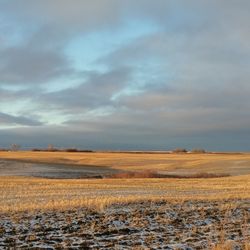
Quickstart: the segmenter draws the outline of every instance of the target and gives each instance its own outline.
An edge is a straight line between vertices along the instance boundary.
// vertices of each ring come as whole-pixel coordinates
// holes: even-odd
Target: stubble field
[[[250,177],[250,154],[190,154],[177,155],[173,154],[87,153],[1,152],[0,203],[1,220],[0,225],[0,248],[7,249],[160,249],[249,249]],[[116,179],[108,178],[107,174],[111,174],[122,171],[143,171],[152,170],[166,174],[189,175],[204,173],[229,174],[229,177],[211,178],[160,178]],[[36,177],[32,173],[40,173],[56,166],[67,167],[67,172],[71,168],[78,173],[77,168],[81,169],[81,174],[88,170],[88,175],[97,174],[104,175],[103,179],[83,179],[81,175],[76,179],[56,179]],[[60,169],[56,168],[53,173],[58,173]],[[15,159],[14,163],[5,159]],[[9,173],[6,169],[12,169]],[[45,172],[44,177],[48,177]],[[34,164],[38,162],[43,164]]]

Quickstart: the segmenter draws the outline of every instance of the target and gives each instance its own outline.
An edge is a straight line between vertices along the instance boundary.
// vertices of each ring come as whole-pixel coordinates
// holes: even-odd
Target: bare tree
[[[21,146],[17,144],[11,144],[10,148],[11,150],[12,151],[16,151],[20,150]]]
[[[48,147],[48,151],[54,151],[54,145],[53,144],[49,144]]]

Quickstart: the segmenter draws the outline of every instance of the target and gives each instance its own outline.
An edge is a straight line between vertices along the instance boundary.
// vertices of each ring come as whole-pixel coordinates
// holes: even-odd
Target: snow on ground
[[[243,249],[243,244],[250,241],[250,234],[249,230],[250,218],[250,200],[233,200],[229,201],[189,201],[181,203],[174,203],[160,202],[156,203],[144,202],[132,204],[115,205],[103,211],[95,211],[82,208],[69,211],[43,211],[2,214],[0,222],[0,249],[123,249],[190,249],[209,249],[216,243],[230,242],[234,249]]]

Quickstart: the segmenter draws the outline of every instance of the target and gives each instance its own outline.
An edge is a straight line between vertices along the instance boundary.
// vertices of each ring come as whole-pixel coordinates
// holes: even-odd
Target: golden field
[[[248,199],[250,199],[250,175],[240,176],[220,178],[204,179],[101,179],[95,180],[91,179],[65,180],[57,180],[27,177],[0,177],[0,212],[21,211],[39,209],[69,209],[73,207],[88,207],[100,209],[115,203],[125,203],[146,200],[154,201],[159,200],[177,201],[194,200]]]
[[[143,153],[138,154],[132,153],[74,153],[52,152],[0,152],[0,158],[47,163],[64,163],[75,165],[92,165],[98,173],[98,166],[121,170],[143,170],[147,169],[161,171],[173,172],[181,174],[185,171],[193,173],[197,172],[224,173],[229,173],[234,176],[220,178],[194,179],[100,179],[84,179],[62,180],[25,177],[6,176],[0,177],[0,211],[21,210],[55,208],[66,208],[83,206],[101,208],[114,203],[133,202],[143,200],[171,200],[206,199],[243,199],[250,198],[250,154],[169,154],[159,153],[155,154]]]
[[[46,163],[55,163],[75,165],[87,165],[103,167],[114,169],[131,171],[146,170],[153,170],[179,174],[190,173],[205,172],[222,174],[224,173],[232,175],[237,175],[250,174],[250,153],[234,154],[226,153],[218,154],[220,153],[212,154],[178,154],[156,153],[120,153],[104,152],[82,153],[50,152],[32,152],[28,151],[20,152],[0,152],[0,159],[12,159],[26,161]]]
[[[80,249],[150,249],[180,249],[187,246],[193,249],[211,249],[215,250],[226,249],[231,250],[236,249],[249,250],[250,236],[249,232],[250,170],[250,154],[177,154],[155,153],[110,153],[104,152],[86,153],[42,152],[0,152],[0,170],[3,174],[0,178],[0,212],[2,220],[0,222],[0,248],[7,249],[35,249],[46,246],[55,249],[66,249],[73,247]],[[53,179],[28,176],[26,171],[32,171],[37,168],[41,171],[51,169],[55,171],[74,171],[79,168],[83,171],[92,171],[96,173],[118,171],[137,171],[152,170],[163,173],[171,173],[181,175],[200,173],[231,174],[227,177],[213,178],[158,178],[120,179],[116,178],[90,179]],[[5,175],[6,168],[15,168],[11,176]],[[13,173],[18,173],[17,169],[24,172],[24,176],[14,176]]]

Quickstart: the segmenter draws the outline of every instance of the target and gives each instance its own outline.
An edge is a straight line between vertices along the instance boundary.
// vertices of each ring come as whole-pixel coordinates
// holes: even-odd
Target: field
[[[21,160],[27,162],[58,164],[63,164],[85,166],[90,166],[98,172],[99,171],[97,167],[111,171],[118,170],[128,171],[153,170],[160,171],[164,173],[189,174],[203,172],[236,175],[250,174],[250,153],[240,154],[180,154],[152,153],[110,153],[106,152],[86,153],[76,153],[54,152],[0,152],[0,159],[15,159],[19,161]]]
[[[0,229],[0,249],[143,249],[249,249],[250,235],[249,231],[250,217],[250,154],[191,154],[141,153],[98,153],[18,152],[0,152],[0,212],[1,216]],[[110,178],[109,174],[131,171],[144,171],[152,170],[165,174],[175,174],[178,178],[154,178],[124,179]],[[210,173],[231,176],[216,178],[181,178],[188,175],[193,176],[198,173]]]

